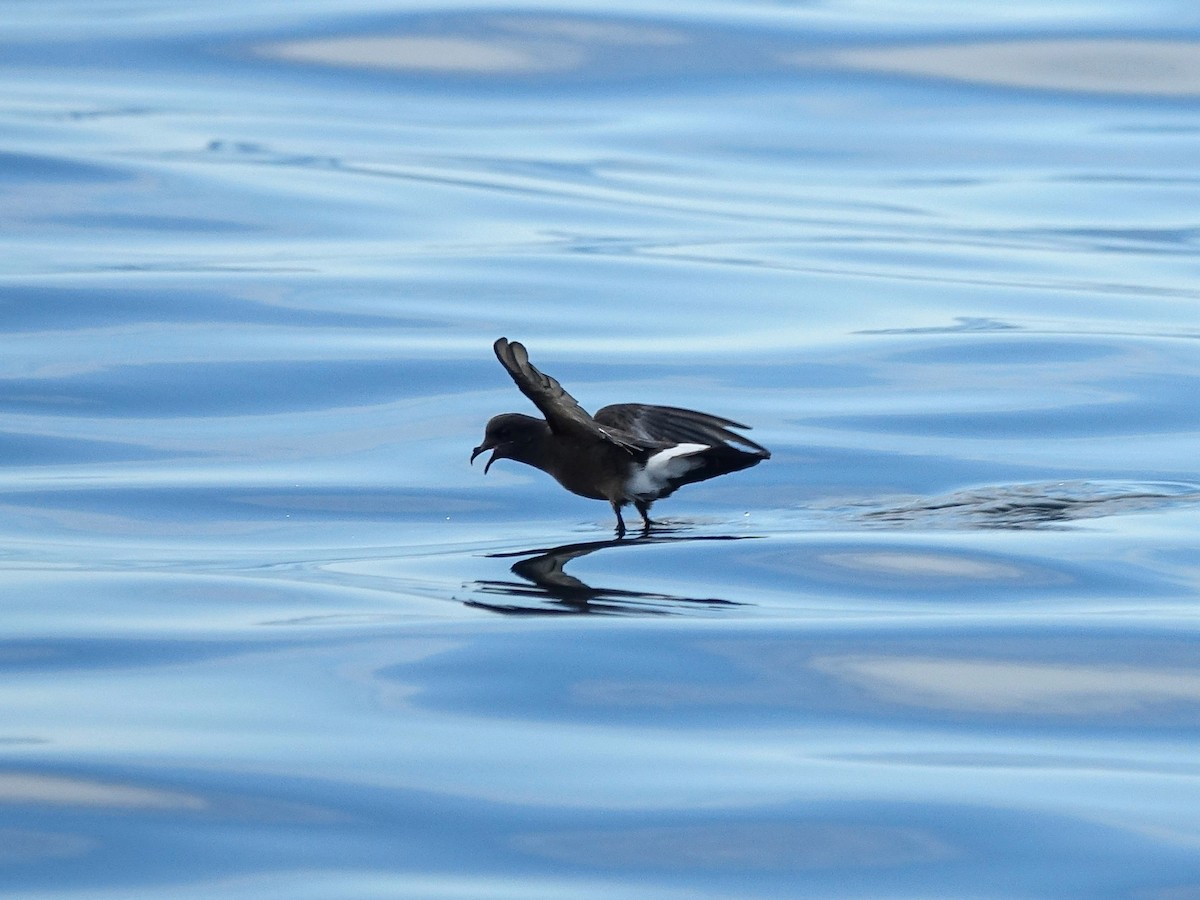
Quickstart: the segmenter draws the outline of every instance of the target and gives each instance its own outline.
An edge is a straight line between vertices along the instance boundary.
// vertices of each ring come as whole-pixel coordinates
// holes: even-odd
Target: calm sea
[[[553,3],[7,0],[0,12],[0,894],[30,900],[572,898],[1200,898],[1200,14],[1192,0],[1099,0]],[[589,409],[628,400],[699,408],[748,423],[773,459],[745,472],[690,487],[655,508],[667,528],[616,542],[608,505],[571,496],[532,468],[467,465],[491,414],[532,411],[490,352],[496,337],[517,339]]]

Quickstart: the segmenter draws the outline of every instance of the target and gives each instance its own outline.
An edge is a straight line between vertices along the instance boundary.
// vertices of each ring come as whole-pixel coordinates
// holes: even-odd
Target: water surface
[[[110,7],[75,2],[11,5],[2,53],[0,463],[4,635],[0,640],[0,887],[12,897],[1097,897],[1178,898],[1200,893],[1200,722],[1197,240],[1200,24],[1187,4],[1011,3],[988,10],[915,3],[622,5],[170,4],[147,0]],[[666,528],[616,541],[608,506],[564,493],[538,472],[501,462],[486,476],[466,463],[491,414],[531,410],[490,353],[496,336],[516,338],[589,409],[632,400],[700,408],[752,424],[771,461],[685,490],[655,508]]]

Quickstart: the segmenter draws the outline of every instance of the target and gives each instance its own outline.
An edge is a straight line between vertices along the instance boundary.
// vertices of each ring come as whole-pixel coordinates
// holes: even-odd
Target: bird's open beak
[[[498,458],[502,458],[504,454],[501,451],[501,447],[492,445],[485,443],[475,448],[474,449],[470,458],[471,465],[477,457],[484,452],[490,449],[494,450],[493,454],[487,461],[484,468],[484,472],[486,475],[491,466]]]

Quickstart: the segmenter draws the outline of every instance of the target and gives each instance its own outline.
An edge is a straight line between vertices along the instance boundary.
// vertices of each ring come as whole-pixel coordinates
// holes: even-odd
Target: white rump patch
[[[643,467],[635,471],[626,486],[626,492],[629,497],[652,500],[668,487],[671,481],[687,473],[697,465],[698,461],[691,457],[696,453],[709,449],[709,445],[694,443],[683,443],[660,451],[651,456]]]

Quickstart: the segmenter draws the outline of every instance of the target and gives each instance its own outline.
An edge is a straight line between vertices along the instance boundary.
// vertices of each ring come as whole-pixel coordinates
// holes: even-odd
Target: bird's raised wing
[[[673,407],[642,404],[617,404],[603,407],[594,417],[600,425],[620,431],[637,440],[661,444],[682,443],[697,443],[712,446],[730,443],[763,459],[770,459],[770,451],[731,428],[746,429],[750,427],[725,418],[701,412]]]
[[[528,397],[543,414],[552,431],[565,435],[604,440],[633,453],[646,449],[638,441],[614,432],[618,430],[599,422],[584,410],[556,379],[542,372],[530,363],[526,349],[521,343],[501,337],[493,344],[496,356],[523,394]]]

